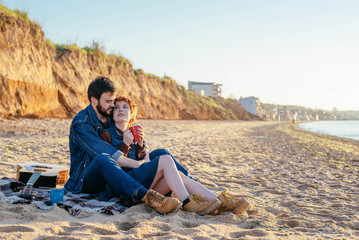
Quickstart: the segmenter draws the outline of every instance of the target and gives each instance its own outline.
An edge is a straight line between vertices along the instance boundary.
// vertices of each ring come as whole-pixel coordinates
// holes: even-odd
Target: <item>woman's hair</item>
[[[119,96],[115,98],[114,103],[115,105],[117,101],[118,102],[123,101],[128,103],[130,107],[131,112],[129,124],[128,126],[130,127],[132,124],[132,123],[136,121],[137,110],[137,106],[135,102],[132,100],[126,97],[122,96]]]

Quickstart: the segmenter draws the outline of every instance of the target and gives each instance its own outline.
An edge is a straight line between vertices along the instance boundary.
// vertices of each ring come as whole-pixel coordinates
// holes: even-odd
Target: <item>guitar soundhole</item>
[[[31,165],[32,168],[39,168],[48,169],[52,169],[52,167],[48,166],[35,165]]]
[[[48,169],[40,168],[37,168],[33,169],[33,171],[37,171],[46,172],[47,170]]]

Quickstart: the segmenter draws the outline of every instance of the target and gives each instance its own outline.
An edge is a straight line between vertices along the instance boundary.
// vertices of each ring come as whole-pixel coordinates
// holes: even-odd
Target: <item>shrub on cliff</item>
[[[16,19],[20,19],[25,21],[29,21],[31,22],[30,18],[29,18],[27,13],[23,11],[17,10],[11,10],[7,8],[3,5],[0,2],[0,13],[2,13],[11,16],[15,17]]]

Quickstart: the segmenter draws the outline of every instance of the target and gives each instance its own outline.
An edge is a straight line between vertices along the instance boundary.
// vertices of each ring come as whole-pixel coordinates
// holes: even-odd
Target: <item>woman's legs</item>
[[[208,201],[210,201],[217,198],[217,195],[198,182],[186,176],[181,172],[179,172],[182,180],[187,190],[190,194],[197,194],[201,195]]]
[[[156,189],[165,189],[165,186],[163,181],[164,180],[160,181],[163,177],[165,179],[168,186],[176,195],[178,199],[182,202],[190,196],[188,195],[190,195],[186,189],[174,162],[171,156],[167,155],[163,155],[159,157],[157,172],[153,182],[150,188],[154,188],[159,182],[161,184],[156,187]]]
[[[156,184],[152,189],[164,195],[165,195],[171,191],[171,190],[168,185],[164,177],[162,177]]]
[[[187,191],[190,195],[195,194],[203,195],[204,198],[208,201],[210,201],[216,198],[218,196],[201,184],[184,175],[181,171],[179,174],[185,187]],[[163,176],[153,187],[154,190],[161,193],[165,195],[167,193],[171,190],[168,185],[167,181]]]
[[[181,202],[185,199],[190,195],[195,194],[203,195],[204,198],[208,201],[210,201],[217,198],[217,195],[212,192],[201,184],[191,179],[182,173],[183,172],[178,171],[171,156],[167,155],[164,155],[160,157],[158,165],[157,173],[153,182],[150,188],[163,194],[166,194],[170,189],[174,192]]]

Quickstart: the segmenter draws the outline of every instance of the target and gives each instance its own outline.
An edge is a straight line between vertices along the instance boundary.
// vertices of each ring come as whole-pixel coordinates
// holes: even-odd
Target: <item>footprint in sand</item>
[[[151,223],[150,227],[153,228],[149,234],[148,229],[141,227],[136,228],[135,231],[137,236],[139,236],[139,238],[152,238],[167,235],[169,235],[172,230],[170,224],[166,223],[160,223],[156,222],[152,224]]]
[[[117,235],[118,233],[119,232],[104,229],[102,228],[101,228],[96,227],[90,230],[92,230],[92,234],[93,233],[100,235]]]
[[[27,227],[23,226],[7,226],[3,227],[0,227],[0,232],[8,233],[15,232],[34,232],[36,231],[32,228]]]
[[[70,226],[75,227],[75,226],[82,227],[80,226],[85,226],[85,224],[76,222],[70,222]]]
[[[68,226],[63,226],[62,229],[64,231],[60,232],[63,233],[60,235],[65,235],[69,234],[68,235],[75,231],[77,231],[79,229],[83,230],[84,228],[84,226],[80,227],[82,226],[74,226],[66,227]]]
[[[117,228],[118,229],[123,231],[127,231],[135,227],[140,223],[138,222],[116,222],[114,223]]]
[[[23,207],[19,206],[14,207],[10,208],[9,207],[8,211],[16,213],[21,213],[23,211]]]
[[[265,231],[258,229],[253,229],[248,231],[234,232],[229,235],[233,238],[239,238],[247,236],[259,237],[263,237],[267,235],[268,235]]]
[[[289,220],[285,220],[283,221],[285,225],[286,225],[291,228],[300,227],[302,227],[301,222],[295,219],[291,219]]]
[[[182,222],[182,224],[181,225],[185,228],[194,228],[200,226],[200,223],[196,222]]]
[[[72,226],[68,227],[66,226],[62,227],[62,231],[59,232],[59,235],[71,235],[73,231],[74,232],[80,230],[78,231],[82,231],[86,229],[92,230],[90,231],[93,233],[99,235],[115,235],[119,233],[117,232],[101,228],[89,226],[82,225],[84,226]]]
[[[38,239],[37,237],[37,240],[80,240],[80,238],[69,237],[67,236],[62,237],[46,236],[41,237],[41,235]]]
[[[166,223],[158,223],[154,226],[157,228],[162,232],[167,232],[172,230],[172,228],[170,224]]]
[[[173,230],[176,233],[183,235],[190,235],[194,233],[201,232],[201,230],[195,228],[201,225],[200,223],[196,222],[180,222],[180,226],[182,226],[182,228],[177,228]]]
[[[65,235],[69,235],[73,232],[78,230],[78,229],[82,230],[86,228],[86,225],[81,223],[74,222],[70,222],[69,225],[71,226],[62,226],[61,229],[63,230],[58,232],[51,228],[48,228],[45,230],[50,232],[50,231],[54,234]]]
[[[156,236],[157,237],[168,235],[168,233],[166,232],[159,232],[147,233],[141,234],[139,231],[138,235],[142,237],[140,238],[154,238],[154,240]]]

